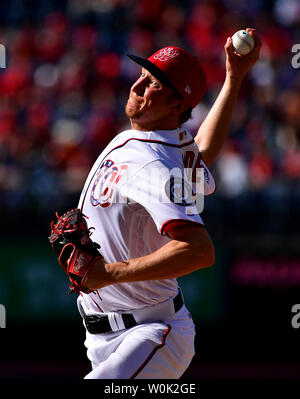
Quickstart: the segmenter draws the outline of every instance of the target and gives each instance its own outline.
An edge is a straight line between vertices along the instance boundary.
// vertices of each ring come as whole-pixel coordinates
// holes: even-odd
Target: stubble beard
[[[129,98],[125,107],[125,114],[126,114],[128,118],[133,119],[139,119],[139,118],[142,114],[142,110],[131,104],[130,105],[130,100]]]

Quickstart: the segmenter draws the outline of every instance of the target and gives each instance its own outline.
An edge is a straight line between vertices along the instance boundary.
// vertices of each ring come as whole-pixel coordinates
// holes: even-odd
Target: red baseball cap
[[[199,61],[196,57],[184,50],[178,47],[164,47],[155,53],[147,59],[131,54],[127,54],[131,59],[143,67],[147,70],[162,83],[176,91],[179,95],[185,99],[187,103],[193,108],[200,102],[205,92],[207,87],[205,74]]]

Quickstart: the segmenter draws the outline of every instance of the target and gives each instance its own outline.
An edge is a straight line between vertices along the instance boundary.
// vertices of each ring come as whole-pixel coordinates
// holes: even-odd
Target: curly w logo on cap
[[[129,58],[143,67],[147,70],[162,83],[173,89],[177,94],[185,100],[187,104],[193,108],[200,102],[206,90],[206,77],[199,60],[190,53],[181,48],[168,46],[159,50],[146,59],[132,54],[128,54]]]
[[[155,59],[162,61],[167,61],[178,56],[179,54],[179,52],[175,49],[171,47],[167,47],[162,49],[161,49],[158,54],[155,55],[154,58]]]

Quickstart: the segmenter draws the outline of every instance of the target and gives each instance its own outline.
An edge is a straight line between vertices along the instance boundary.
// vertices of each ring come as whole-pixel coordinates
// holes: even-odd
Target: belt
[[[135,326],[141,323],[141,320],[137,321],[133,313],[114,313],[99,315],[85,315],[81,306],[80,312],[84,320],[86,328],[90,334],[98,334],[121,330],[125,328],[130,328]],[[182,308],[184,302],[182,294],[180,290],[179,290],[178,294],[170,301],[171,305],[173,301],[173,304],[175,313]],[[153,315],[155,315],[156,304],[153,307]],[[119,320],[115,319],[117,314]],[[138,311],[142,312],[143,308]],[[151,321],[159,321],[154,319]],[[146,307],[149,309],[150,307]],[[157,305],[160,306],[160,304]]]

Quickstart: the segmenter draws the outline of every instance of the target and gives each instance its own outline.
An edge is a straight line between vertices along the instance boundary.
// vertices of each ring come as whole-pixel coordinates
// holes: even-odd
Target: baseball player
[[[194,355],[195,328],[176,278],[214,264],[214,247],[200,215],[201,195],[211,195],[215,189],[215,183],[208,168],[219,152],[226,137],[233,107],[243,78],[258,57],[260,42],[254,30],[250,30],[256,41],[256,47],[250,55],[240,57],[234,53],[230,37],[225,45],[226,57],[226,79],[220,94],[194,140],[188,131],[181,126],[201,99],[206,89],[206,80],[199,61],[187,51],[177,47],[165,47],[146,59],[133,55],[128,56],[141,66],[141,75],[131,87],[126,109],[132,128],[119,133],[99,156],[88,176],[80,198],[78,208],[58,218],[57,222],[52,224],[51,244],[56,248],[60,263],[70,278],[72,290],[79,292],[78,306],[86,331],[85,347],[93,369],[85,379],[149,379],[160,378],[177,379],[186,371]]]

